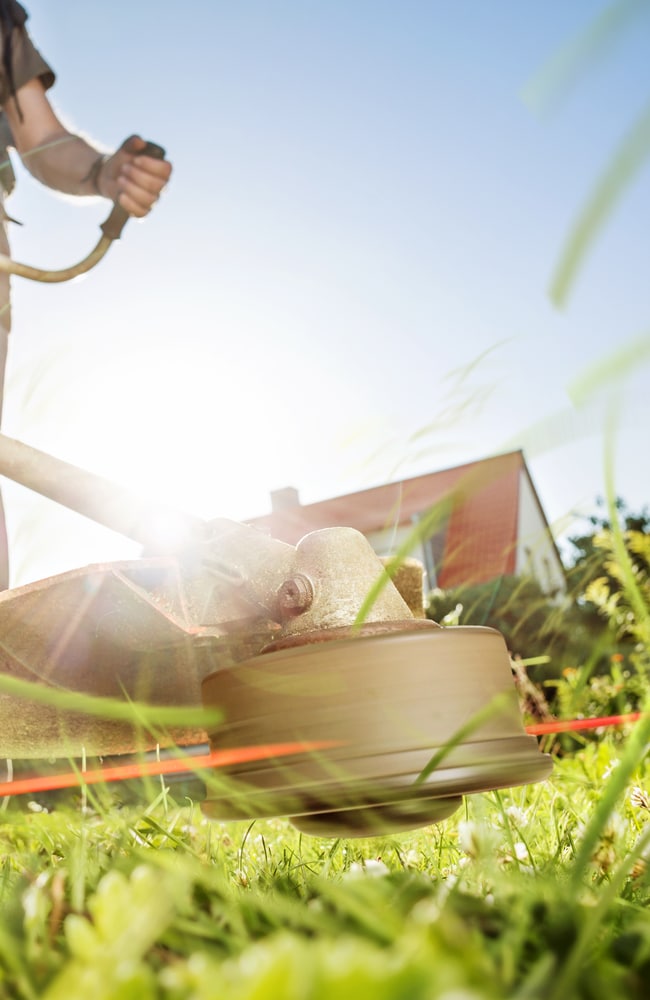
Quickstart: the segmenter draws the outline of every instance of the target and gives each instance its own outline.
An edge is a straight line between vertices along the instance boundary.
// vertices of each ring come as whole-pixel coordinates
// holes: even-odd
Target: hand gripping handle
[[[129,213],[119,204],[115,203],[113,208],[104,223],[100,227],[105,237],[111,240],[119,239],[126,223],[130,217]],[[136,154],[138,156],[144,155],[162,160],[165,156],[165,150],[160,146],[152,142],[148,141],[143,149]]]

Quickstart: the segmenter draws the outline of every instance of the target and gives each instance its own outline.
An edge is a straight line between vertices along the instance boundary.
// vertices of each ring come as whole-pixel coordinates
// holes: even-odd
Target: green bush
[[[549,663],[543,667],[531,667],[531,676],[537,681],[549,676],[560,677],[565,667],[580,665],[591,659],[596,648],[600,660],[605,660],[618,649],[615,638],[604,621],[590,614],[586,615],[574,600],[553,598],[543,592],[539,584],[532,578],[506,576],[485,584],[467,586],[431,593],[426,616],[438,622],[467,625],[486,625],[502,632],[511,655],[527,659],[549,657]]]

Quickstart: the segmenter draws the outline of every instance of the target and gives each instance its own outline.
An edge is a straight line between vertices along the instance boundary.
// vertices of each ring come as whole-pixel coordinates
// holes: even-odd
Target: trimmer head
[[[371,836],[425,825],[444,819],[458,807],[464,794],[537,781],[549,775],[552,763],[523,728],[507,650],[499,632],[481,627],[436,628],[432,627],[303,645],[264,654],[231,668],[217,671],[203,681],[203,704],[223,709],[226,721],[210,734],[213,748],[302,741],[327,747],[311,754],[230,767],[228,784],[210,789],[203,808],[209,815],[222,819],[286,815],[304,832],[329,836]]]

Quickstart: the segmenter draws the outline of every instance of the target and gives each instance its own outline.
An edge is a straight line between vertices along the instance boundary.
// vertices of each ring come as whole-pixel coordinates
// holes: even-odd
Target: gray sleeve
[[[15,4],[17,11],[16,24],[12,33],[11,60],[14,78],[13,82],[16,91],[22,86],[33,79],[40,79],[45,89],[49,89],[55,81],[55,74],[33,43],[25,25],[26,15],[19,4]],[[10,94],[10,85],[3,67],[0,67],[0,106],[4,104]]]

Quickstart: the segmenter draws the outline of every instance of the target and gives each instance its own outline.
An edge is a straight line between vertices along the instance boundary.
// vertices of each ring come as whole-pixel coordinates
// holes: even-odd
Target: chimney
[[[300,506],[299,491],[293,487],[285,487],[280,489],[271,491],[271,508],[273,513],[275,513]]]

